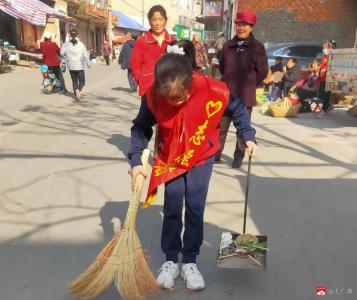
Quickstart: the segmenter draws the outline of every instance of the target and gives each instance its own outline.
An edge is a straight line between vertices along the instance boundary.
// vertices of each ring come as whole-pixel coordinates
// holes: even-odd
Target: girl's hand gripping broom
[[[138,174],[135,180],[134,187],[130,201],[124,225],[121,231],[114,236],[114,237],[99,254],[90,267],[69,285],[70,292],[75,296],[82,299],[92,299],[108,288],[115,278],[115,284],[123,299],[128,300],[139,300],[144,299],[149,295],[156,293],[161,289],[148,266],[140,241],[135,230],[137,210],[140,202],[141,193],[145,178],[142,174]],[[150,151],[145,149],[142,155],[142,162],[145,169],[147,168]]]

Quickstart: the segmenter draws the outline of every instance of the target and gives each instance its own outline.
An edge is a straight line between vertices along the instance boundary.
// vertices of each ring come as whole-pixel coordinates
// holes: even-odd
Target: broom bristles
[[[114,276],[111,278],[106,276],[105,267],[107,264],[109,258],[112,254],[114,249],[117,245],[117,241],[120,239],[120,235],[116,235],[105,247],[99,254],[92,264],[76,279],[71,282],[68,287],[72,295],[82,299],[93,299],[103,291],[110,285],[113,280]]]
[[[143,252],[140,241],[135,230],[137,209],[139,205],[142,187],[144,182],[144,177],[140,174],[136,177],[135,187],[129,205],[123,229],[106,246],[100,253],[95,260],[92,265],[88,267],[86,271],[71,283],[69,287],[70,292],[75,296],[85,300],[92,299],[108,288],[114,279],[116,287],[124,299],[133,300],[141,300],[145,299],[147,295],[151,295],[156,293],[161,289],[147,264],[146,258]],[[146,148],[143,153],[142,158],[143,165],[147,167],[149,152]]]
[[[115,283],[117,288],[124,299],[137,300],[145,299],[147,295],[152,295],[158,293],[161,287],[157,282],[149,267],[138,237],[136,232],[134,230],[130,230],[125,238],[127,242],[128,247],[125,247],[123,241],[123,247],[117,249],[119,263],[121,263],[122,269],[116,275]],[[129,255],[129,263],[124,263]],[[129,254],[127,249],[133,249],[133,251]]]

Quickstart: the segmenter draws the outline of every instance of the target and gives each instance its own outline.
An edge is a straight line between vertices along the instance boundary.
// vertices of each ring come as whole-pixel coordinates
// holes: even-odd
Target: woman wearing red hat
[[[222,80],[226,82],[232,95],[236,100],[241,99],[246,105],[250,116],[252,111],[252,107],[256,105],[256,88],[260,83],[267,76],[269,68],[265,49],[263,44],[256,40],[253,34],[253,27],[256,22],[256,17],[255,13],[247,11],[242,11],[237,13],[235,21],[236,27],[236,36],[224,44],[222,52],[222,58],[220,61],[220,70],[222,74]],[[223,149],[229,127],[232,120],[232,115],[226,110],[220,124],[220,135],[221,147],[215,158],[215,162],[220,162]],[[237,139],[236,148],[234,154],[233,168],[239,168],[245,155],[246,144],[239,138],[238,134],[239,128],[237,128]]]

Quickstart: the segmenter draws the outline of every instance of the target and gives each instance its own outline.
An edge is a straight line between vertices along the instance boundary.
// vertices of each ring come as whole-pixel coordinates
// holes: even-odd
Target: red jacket
[[[42,62],[49,67],[59,67],[61,63],[60,58],[60,49],[56,43],[48,40],[49,41],[44,41],[40,43],[40,48],[42,55],[43,53],[43,58]]]
[[[324,55],[321,62],[320,67],[320,80],[321,82],[325,82],[326,81],[326,77],[328,68],[329,59],[330,55],[328,54],[329,55]]]
[[[169,35],[167,31],[165,31],[165,37],[161,47],[158,43],[153,36],[152,32],[148,31],[146,34],[138,39],[133,50],[130,63],[132,72],[136,81],[138,82],[139,88],[139,95],[144,95],[146,90],[154,81],[154,68],[156,63],[161,56],[164,52],[167,46],[171,44],[175,39],[175,38]]]

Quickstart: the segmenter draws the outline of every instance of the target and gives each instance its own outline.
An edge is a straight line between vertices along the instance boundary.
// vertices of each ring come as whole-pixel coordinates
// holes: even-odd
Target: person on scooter
[[[52,36],[50,32],[45,32],[44,35],[44,41],[40,43],[40,50],[43,56],[42,63],[48,67],[49,72],[51,72],[55,75],[57,79],[61,81],[62,85],[62,91],[67,92],[65,85],[64,78],[61,70],[60,49],[58,45],[56,43],[51,40]]]

